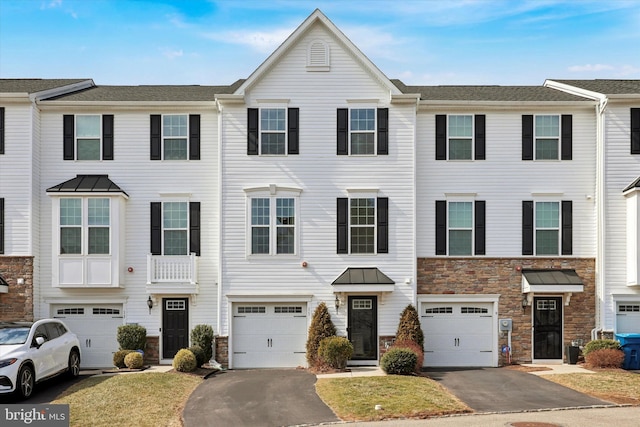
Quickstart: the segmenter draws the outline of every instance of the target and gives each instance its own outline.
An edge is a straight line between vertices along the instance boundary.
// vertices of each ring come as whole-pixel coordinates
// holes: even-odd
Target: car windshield
[[[0,345],[11,345],[24,344],[27,339],[29,334],[30,328],[25,326],[26,327],[14,327],[0,328]]]

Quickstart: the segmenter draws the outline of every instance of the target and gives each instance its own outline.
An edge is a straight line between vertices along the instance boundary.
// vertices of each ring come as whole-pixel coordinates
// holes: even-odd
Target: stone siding
[[[29,321],[33,321],[33,257],[29,256],[0,256],[0,275],[5,279],[8,284],[8,293],[0,293],[0,321],[20,320]],[[23,283],[18,285],[18,279],[22,279]]]
[[[147,342],[144,356],[144,360],[145,364],[152,365],[159,365],[159,336],[147,336],[146,339]]]
[[[572,294],[569,305],[563,306],[564,325],[563,334],[563,346],[569,344],[574,340],[583,340],[586,344],[590,339],[590,333],[595,324],[595,260],[591,258],[456,258],[444,257],[440,258],[419,258],[417,270],[417,296],[428,294],[499,294],[498,318],[513,318],[512,343],[511,347],[512,363],[530,363],[532,359],[532,306],[522,307],[522,269],[574,269],[582,280],[584,285],[584,292]],[[506,333],[501,333],[499,337],[499,365],[505,365],[507,360],[500,350],[508,342]]]
[[[228,336],[216,336],[214,345],[215,347],[215,360],[219,363],[224,367],[228,367],[229,363],[228,344]]]

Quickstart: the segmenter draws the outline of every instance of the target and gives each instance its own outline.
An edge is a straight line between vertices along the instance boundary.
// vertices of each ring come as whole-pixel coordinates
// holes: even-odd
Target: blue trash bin
[[[620,343],[625,356],[623,363],[623,369],[628,370],[640,370],[640,334],[630,333],[624,333],[622,334],[616,334],[615,337]]]

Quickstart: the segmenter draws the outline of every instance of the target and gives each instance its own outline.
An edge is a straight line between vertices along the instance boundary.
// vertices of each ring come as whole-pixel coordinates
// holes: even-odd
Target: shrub
[[[127,368],[134,369],[138,369],[142,368],[143,364],[143,358],[142,354],[136,351],[134,351],[127,354],[124,359],[124,363]]]
[[[623,364],[625,356],[624,351],[610,348],[604,348],[590,351],[585,357],[586,364],[590,367],[597,368],[620,368]]]
[[[410,375],[415,372],[417,361],[417,356],[415,352],[406,348],[391,348],[381,357],[380,365],[384,372],[388,374],[406,375]]]
[[[117,340],[121,350],[137,350],[139,349],[144,350],[146,346],[146,330],[144,327],[137,325],[123,325],[118,327],[117,332]]]
[[[203,357],[204,361],[197,366],[200,366],[213,358],[212,350],[212,346],[214,337],[214,333],[213,328],[209,325],[199,324],[194,327],[191,332],[190,336],[192,345],[194,346],[198,346],[202,349],[204,353]]]
[[[120,368],[124,368],[126,367],[125,362],[125,357],[129,354],[133,352],[135,352],[135,350],[119,350],[114,353],[113,358],[113,363],[115,367]]]
[[[401,312],[400,320],[396,334],[396,341],[414,341],[422,349],[424,345],[424,335],[421,329],[419,316],[414,306],[410,304]]]
[[[310,367],[315,367],[319,364],[318,355],[318,351],[320,343],[323,339],[331,336],[335,336],[336,332],[336,329],[332,321],[325,302],[321,302],[314,312],[308,333],[308,338],[306,344],[306,355],[307,361]]]
[[[421,372],[424,360],[424,354],[423,350],[417,343],[413,341],[408,340],[406,341],[396,341],[390,348],[400,348],[407,349],[413,351],[416,355],[417,360],[416,361],[415,372],[417,373]]]
[[[335,369],[345,369],[347,362],[353,355],[353,346],[349,340],[344,337],[332,336],[321,339],[318,350],[318,359],[329,365],[331,367]]]
[[[590,352],[603,349],[609,349],[620,350],[621,348],[620,344],[618,341],[610,339],[601,339],[597,340],[594,340],[587,343],[582,351],[583,355],[586,357]]]
[[[173,368],[180,372],[193,372],[196,368],[196,357],[192,352],[187,349],[180,349],[174,357],[173,362]]]
[[[196,367],[201,367],[204,363],[208,361],[205,357],[205,353],[203,349],[199,346],[195,345],[188,348],[186,349],[193,353],[196,359]]]

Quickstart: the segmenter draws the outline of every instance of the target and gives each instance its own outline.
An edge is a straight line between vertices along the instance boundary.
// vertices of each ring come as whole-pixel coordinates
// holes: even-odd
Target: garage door
[[[113,366],[113,353],[118,350],[117,333],[117,327],[123,324],[123,314],[122,305],[108,305],[100,304],[86,305],[56,305],[52,307],[53,317],[61,319],[78,337],[80,342],[82,355],[81,366],[85,368],[104,368]]]
[[[493,337],[495,326],[493,314],[493,303],[426,302],[421,305],[421,325],[425,338],[425,344],[424,365],[434,367],[495,366]]]
[[[276,303],[254,304],[238,303],[234,305],[232,340],[233,368],[265,368],[306,366],[307,303],[292,303],[288,302],[280,304]]]
[[[623,302],[617,304],[617,318],[616,333],[640,333],[640,302]]]

